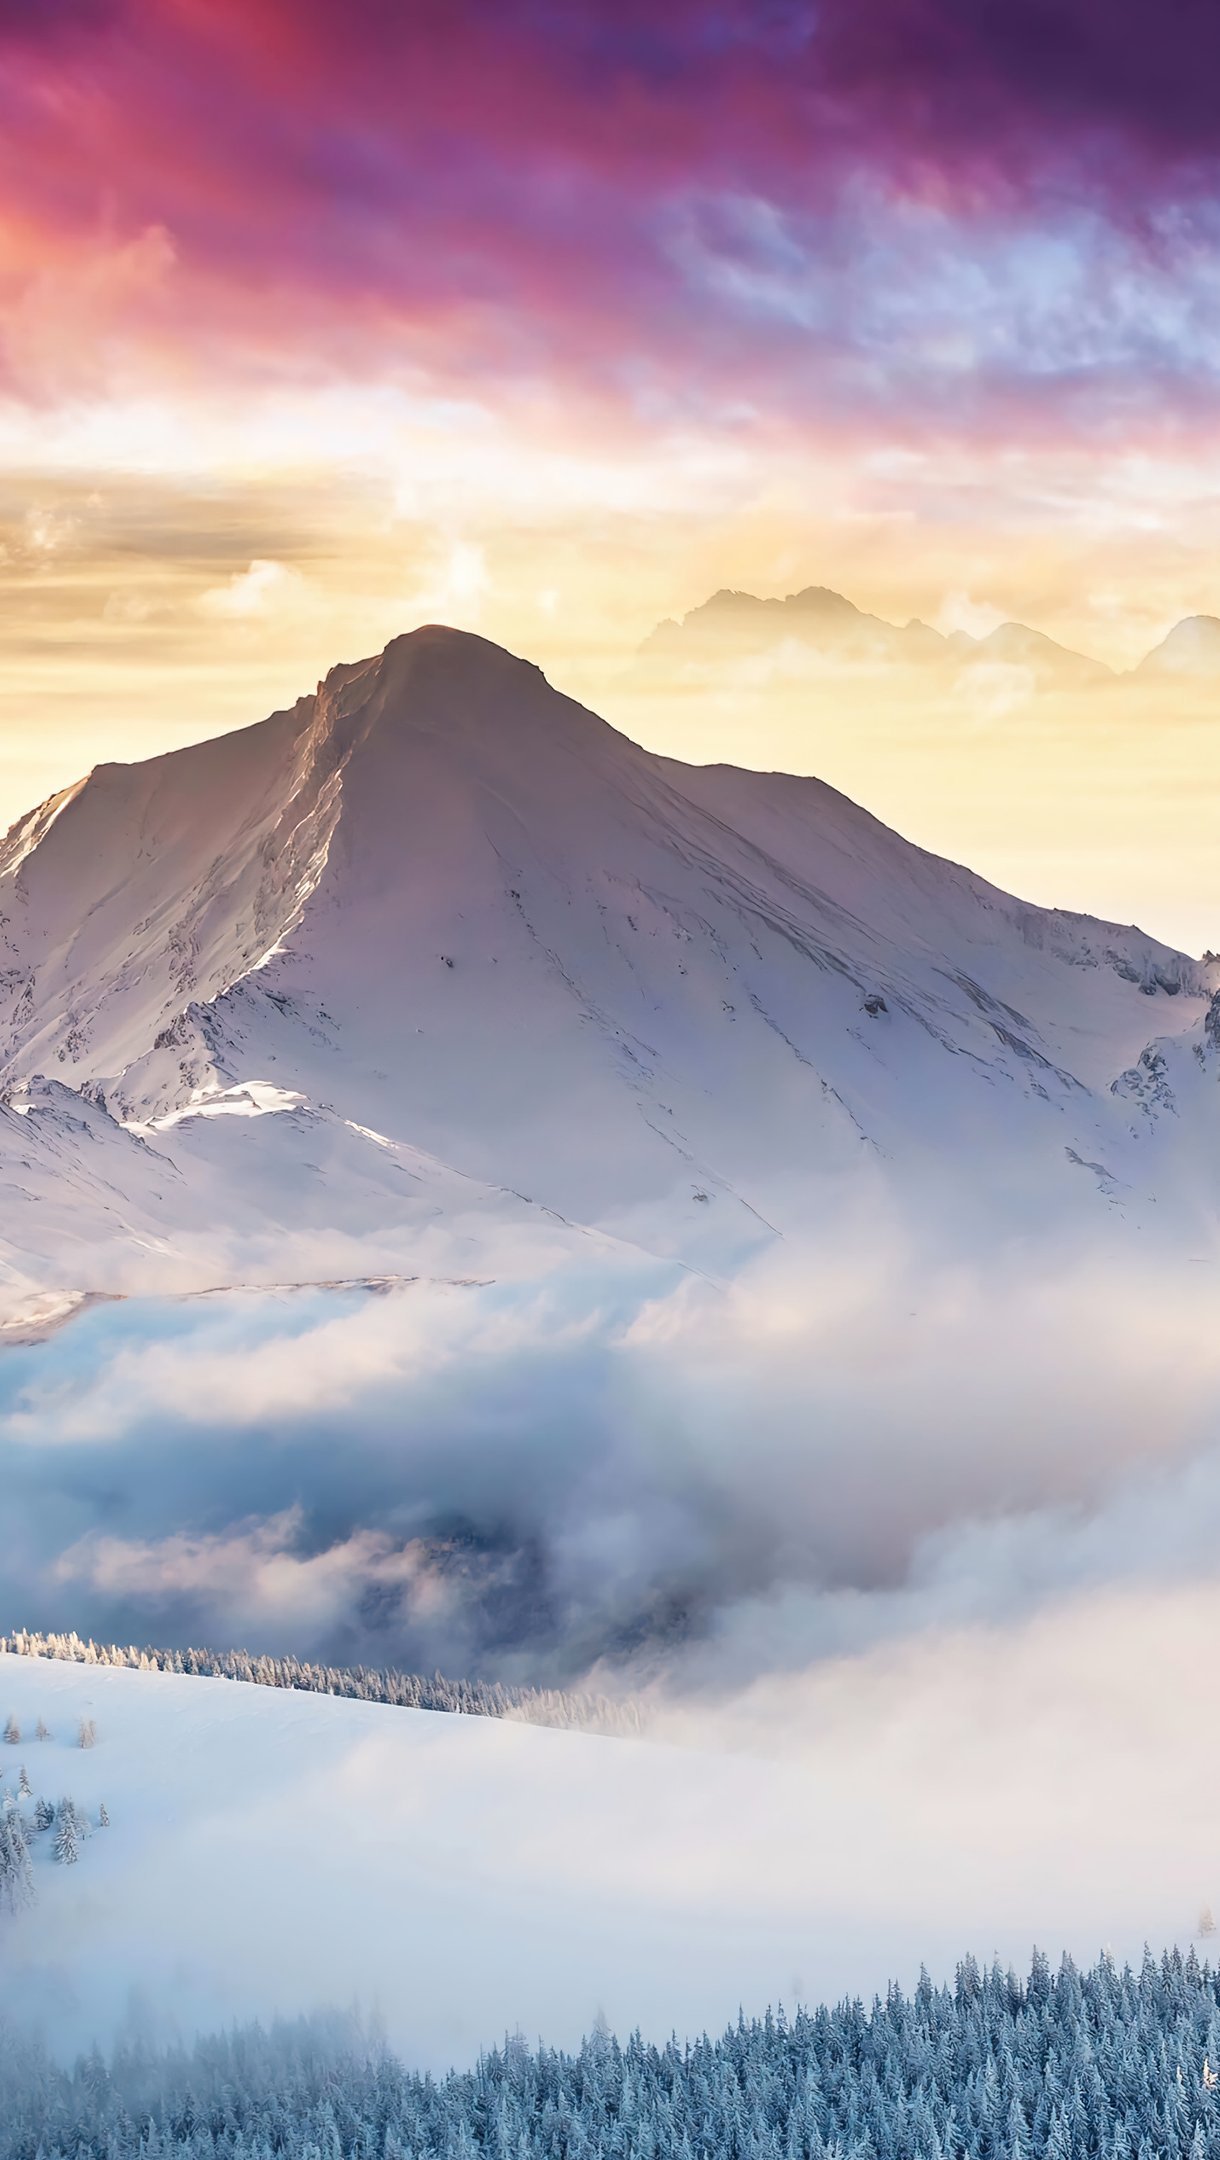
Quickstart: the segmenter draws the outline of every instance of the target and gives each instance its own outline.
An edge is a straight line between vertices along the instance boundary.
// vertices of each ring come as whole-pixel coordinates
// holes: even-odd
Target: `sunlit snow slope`
[[[1220,967],[1175,954],[1141,933],[1023,904],[919,850],[817,781],[685,765],[653,757],[550,687],[537,669],[470,635],[429,627],[394,641],[379,658],[333,670],[313,697],[249,730],[135,766],[106,765],[18,825],[0,848],[0,1244],[15,1326],[33,1296],[421,1274],[468,1278],[605,1240],[718,1275],[763,1243],[828,1222],[854,1191],[885,1190],[932,1218],[955,1212],[1003,1236],[1083,1213],[1141,1227],[1171,1220],[1208,1239],[1214,1220]]]

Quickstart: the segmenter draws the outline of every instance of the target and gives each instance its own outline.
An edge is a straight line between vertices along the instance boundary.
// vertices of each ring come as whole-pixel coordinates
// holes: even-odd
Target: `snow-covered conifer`
[[[73,1865],[79,1857],[79,1830],[76,1810],[71,1800],[66,1798],[61,1800],[56,1810],[54,1856],[58,1864]]]
[[[33,1901],[34,1889],[27,1842],[20,1816],[14,1812],[6,1812],[0,1823],[0,1908],[12,1914]]]

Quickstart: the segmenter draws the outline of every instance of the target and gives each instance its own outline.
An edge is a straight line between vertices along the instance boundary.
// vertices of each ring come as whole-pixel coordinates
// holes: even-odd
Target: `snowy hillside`
[[[378,2008],[407,2061],[432,2067],[465,2060],[509,2030],[570,2044],[602,2014],[653,2039],[724,2025],[740,2005],[832,1997],[948,1969],[964,1947],[1024,1959],[1032,1939],[1085,1956],[1105,1938],[1122,1954],[1188,1929],[1215,1888],[1209,1805],[1215,1747],[1185,1705],[1174,1747],[1153,1761],[1146,1746],[1149,1689],[1136,1687],[1120,1729],[1101,1706],[1031,1709],[1019,1761],[997,1744],[1005,1713],[982,1692],[950,1716],[927,1663],[902,1675],[909,1716],[870,1734],[823,1702],[815,1750],[767,1760],[273,1691],[232,1682],[8,1657],[0,1657],[0,1701],[23,1730],[19,1747],[0,1746],[0,1767],[15,1784],[18,1763],[95,1815],[104,1799],[111,1822],[87,1838],[75,1866],[36,1857],[37,1903],[0,1923],[8,2005],[43,2018],[60,2045],[89,2044],[136,2011],[155,2034],[327,2003]],[[1116,1778],[1129,1805],[1100,1828]],[[95,1723],[93,1748],[73,1744],[81,1716]],[[1170,1812],[1174,1838],[1149,1833]],[[41,1715],[52,1738],[30,1738]]]
[[[674,763],[648,754],[548,686],[538,670],[471,636],[432,627],[397,640],[377,659],[333,670],[315,696],[247,731],[133,767],[105,766],[18,825],[0,850],[0,1214],[7,1323],[21,1335],[81,1295],[428,1275],[451,1280],[546,1267],[595,1241],[722,1277],[752,1250],[824,1219],[870,1188],[1014,1232],[1061,1215],[1212,1223],[1218,966],[1193,962],[1134,931],[1034,908],[915,848],[818,782]]]

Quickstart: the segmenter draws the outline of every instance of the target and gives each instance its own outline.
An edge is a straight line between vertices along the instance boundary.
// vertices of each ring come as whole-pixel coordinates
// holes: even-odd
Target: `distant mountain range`
[[[1100,685],[1122,680],[1179,678],[1220,679],[1220,619],[1206,614],[1185,618],[1131,670],[1121,674],[1095,659],[1070,650],[1029,626],[1010,621],[977,638],[963,631],[943,633],[916,618],[899,625],[862,610],[841,594],[824,587],[809,587],[779,600],[723,588],[680,619],[662,621],[640,647],[639,660],[645,671],[765,652],[790,639],[819,653],[848,660],[902,664],[924,669],[995,665],[1026,670],[1034,688]]]
[[[136,765],[107,764],[18,823],[0,847],[0,1264],[12,1327],[27,1331],[84,1297],[245,1285],[472,1277],[598,1251],[726,1276],[752,1251],[823,1222],[834,1194],[893,1192],[931,1221],[972,1212],[991,1231],[1072,1216],[1169,1222],[1216,1206],[1220,965],[1175,953],[1139,931],[1026,904],[910,844],[818,780],[678,763],[648,752],[551,687],[539,670],[476,637],[431,626],[330,674],[314,693],[255,727]],[[846,601],[806,596],[787,616],[867,626]],[[712,618],[778,604],[712,602]],[[935,632],[877,628],[917,646]]]

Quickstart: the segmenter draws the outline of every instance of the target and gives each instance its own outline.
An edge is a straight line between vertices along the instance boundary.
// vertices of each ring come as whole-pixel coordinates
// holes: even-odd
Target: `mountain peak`
[[[574,714],[582,710],[553,689],[539,668],[479,634],[432,622],[392,638],[380,653],[332,668],[318,686],[308,746],[310,756],[342,763],[357,745],[402,737],[495,736],[552,721],[558,709]]]
[[[820,586],[810,586],[788,596],[786,604],[803,612],[838,618],[856,617],[862,612],[854,603],[833,589]]]
[[[330,669],[319,687],[320,693],[374,677],[381,683],[398,687],[425,682],[486,681],[516,673],[538,679],[543,671],[478,633],[440,623],[427,623],[392,637],[380,653],[352,663],[341,663]]]
[[[1161,643],[1150,652],[1140,664],[1136,673],[1210,676],[1220,673],[1220,619],[1212,615],[1200,614],[1184,618],[1173,627]]]
[[[441,656],[453,663],[508,665],[530,669],[535,674],[540,672],[535,665],[512,654],[504,647],[476,632],[438,622],[429,622],[398,634],[388,642],[381,656],[383,660],[426,653]]]

